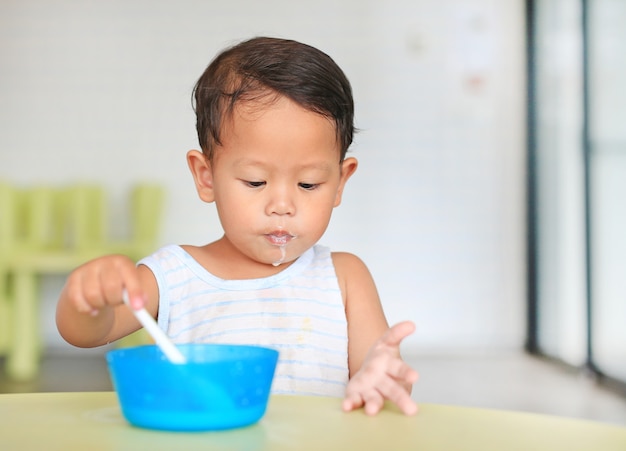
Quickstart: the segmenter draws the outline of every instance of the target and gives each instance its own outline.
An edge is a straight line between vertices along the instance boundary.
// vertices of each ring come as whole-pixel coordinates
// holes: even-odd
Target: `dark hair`
[[[278,94],[287,97],[306,109],[320,114],[334,122],[340,149],[340,161],[343,161],[354,136],[354,105],[350,83],[344,73],[330,57],[316,48],[291,40],[263,37],[258,37],[240,43],[223,51],[214,58],[197,82],[193,90],[194,108],[197,117],[196,126],[200,145],[206,157],[212,161],[215,146],[220,144],[220,132],[225,116],[231,114],[237,102],[265,99],[271,102]]]

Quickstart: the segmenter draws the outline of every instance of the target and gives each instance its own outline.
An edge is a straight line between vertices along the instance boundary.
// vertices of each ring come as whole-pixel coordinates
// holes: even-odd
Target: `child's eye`
[[[316,189],[319,185],[320,184],[304,183],[299,183],[299,186],[304,189],[307,190],[312,190]]]
[[[260,187],[266,184],[266,182],[260,181],[244,181],[245,184],[251,187],[257,188],[255,187]]]

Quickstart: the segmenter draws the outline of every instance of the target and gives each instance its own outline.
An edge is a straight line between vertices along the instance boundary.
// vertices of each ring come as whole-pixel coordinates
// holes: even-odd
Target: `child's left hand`
[[[375,415],[383,408],[385,398],[395,403],[405,415],[414,415],[418,409],[417,404],[411,399],[410,392],[411,386],[418,380],[418,373],[403,361],[400,356],[399,347],[403,339],[414,332],[415,326],[411,321],[405,321],[397,324],[390,328],[370,349],[360,369],[349,381],[342,407],[344,411],[350,411],[362,407],[367,415]]]

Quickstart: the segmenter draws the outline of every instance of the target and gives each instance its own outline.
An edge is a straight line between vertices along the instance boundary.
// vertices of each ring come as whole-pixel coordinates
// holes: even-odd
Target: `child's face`
[[[207,196],[200,194],[204,201],[215,201],[225,237],[238,252],[255,261],[268,264],[293,261],[318,241],[327,228],[333,208],[340,203],[344,185],[358,165],[353,157],[339,164],[340,152],[334,125],[330,120],[318,114],[308,111],[289,99],[282,97],[274,103],[237,106],[231,119],[225,126],[221,137],[222,145],[216,148],[213,162],[206,172]]]

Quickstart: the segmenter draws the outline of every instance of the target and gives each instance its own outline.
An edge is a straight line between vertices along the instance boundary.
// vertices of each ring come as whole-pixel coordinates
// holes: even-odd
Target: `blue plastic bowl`
[[[124,416],[131,425],[145,428],[174,431],[202,431],[227,429],[245,426],[257,422],[265,413],[278,356],[277,350],[255,346],[208,344],[191,344],[177,346],[187,359],[185,364],[170,363],[157,346],[149,345],[108,351],[106,357],[110,374]]]

